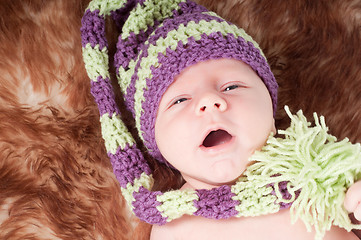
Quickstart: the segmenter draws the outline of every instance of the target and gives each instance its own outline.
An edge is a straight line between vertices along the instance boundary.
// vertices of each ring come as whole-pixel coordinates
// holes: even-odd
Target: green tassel
[[[302,219],[309,231],[313,225],[316,231],[316,239],[322,239],[326,231],[334,225],[344,228],[349,231],[352,229],[360,229],[360,226],[352,224],[348,216],[348,212],[344,209],[343,205],[346,190],[356,181],[361,177],[361,149],[360,144],[351,144],[347,138],[338,142],[336,138],[328,133],[328,129],[323,116],[319,118],[315,112],[314,115],[315,124],[312,127],[300,110],[295,116],[291,114],[289,109],[286,105],[285,109],[291,120],[291,125],[288,129],[278,131],[279,135],[284,135],[284,138],[278,138],[270,136],[264,148],[253,155],[250,160],[256,162],[247,168],[245,174],[250,181],[255,180],[268,184],[274,183],[276,187],[281,181],[288,181],[288,191],[294,196],[296,195],[296,191],[301,190],[298,197],[293,199],[294,201],[290,210],[293,222],[297,221],[298,218]],[[281,194],[277,188],[275,190],[279,199],[282,199]]]

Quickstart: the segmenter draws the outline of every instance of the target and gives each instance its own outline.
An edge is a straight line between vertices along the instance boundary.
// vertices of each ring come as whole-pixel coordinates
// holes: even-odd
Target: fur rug
[[[141,223],[130,215],[121,196],[119,187],[112,172],[101,138],[98,111],[89,92],[90,85],[84,69],[81,55],[80,20],[89,0],[68,1],[64,0],[2,0],[0,4],[0,176],[0,239],[147,239],[150,228],[147,224]],[[269,60],[280,86],[277,126],[282,128],[289,124],[281,107],[286,104],[294,111],[302,108],[308,118],[315,111],[325,116],[332,133],[340,138],[348,137],[354,142],[361,142],[361,32],[361,0],[284,1],[280,0],[198,0],[205,6],[242,27],[259,42]]]

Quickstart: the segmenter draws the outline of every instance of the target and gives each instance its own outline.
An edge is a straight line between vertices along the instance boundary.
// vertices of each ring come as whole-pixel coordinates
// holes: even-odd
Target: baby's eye
[[[236,89],[240,87],[238,84],[234,84],[230,85],[224,88],[223,91],[230,91]]]
[[[179,104],[183,102],[189,100],[186,98],[181,98],[176,100],[171,104],[174,105]]]

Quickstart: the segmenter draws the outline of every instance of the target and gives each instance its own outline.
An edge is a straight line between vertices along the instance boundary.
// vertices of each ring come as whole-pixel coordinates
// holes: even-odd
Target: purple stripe
[[[197,195],[199,196],[199,200],[194,202],[195,207],[199,209],[193,215],[209,218],[216,219],[226,219],[234,216],[238,214],[238,212],[235,208],[239,203],[239,201],[233,200],[232,201],[232,197],[236,195],[231,192],[231,186],[221,186],[221,187],[208,190],[197,190]]]
[[[234,35],[230,34],[224,37],[220,32],[214,32],[208,36],[203,34],[200,40],[196,41],[192,36],[185,47],[180,43],[175,51],[167,49],[166,56],[159,54],[158,56],[159,68],[151,67],[153,78],[147,81],[148,90],[144,94],[145,100],[141,108],[148,110],[141,115],[141,129],[144,133],[143,137],[146,147],[151,150],[150,154],[159,160],[162,160],[161,155],[157,147],[154,136],[154,129],[157,110],[161,97],[177,75],[185,68],[198,62],[212,59],[229,58],[242,61],[251,66],[263,80],[271,95],[273,100],[274,112],[276,111],[277,93],[277,84],[271,71],[266,61],[260,53],[259,49],[255,48],[252,43],[248,43],[241,37],[236,38]]]
[[[137,217],[146,222],[150,224],[164,225],[167,221],[166,222],[167,218],[163,217],[156,207],[162,204],[156,200],[157,196],[163,194],[160,192],[152,192],[148,190],[143,187],[140,187],[139,192],[134,192],[133,197],[134,195],[135,201],[131,204],[135,207],[133,211]]]
[[[121,186],[121,187],[126,188],[127,184],[129,183],[133,184],[135,179],[140,177],[143,172],[150,176],[151,172],[149,167],[140,150],[136,148],[136,146],[129,147],[129,144],[123,149],[118,148],[115,154],[108,153],[109,158],[111,163],[113,167],[113,171],[115,175]]]
[[[99,44],[99,49],[101,50],[106,47],[107,47],[107,41],[105,35],[105,21],[103,17],[99,15],[100,10],[91,11],[88,9],[85,13],[81,21],[82,27],[81,25],[81,30],[82,46],[85,48],[86,44],[90,43],[92,48],[94,48],[96,44]]]
[[[113,88],[109,79],[110,78],[103,79],[100,75],[97,79],[97,82],[91,81],[91,93],[94,97],[96,103],[97,103],[100,115],[105,115],[103,114],[107,113],[111,116],[115,113],[119,114],[120,116],[120,112],[118,107],[115,101],[115,97],[114,93]]]
[[[278,183],[279,191],[282,195],[282,199],[286,200],[290,200],[292,197],[292,196],[289,192],[287,187],[288,183],[287,181],[283,181]],[[278,204],[280,205],[280,209],[285,209],[291,207],[291,206],[293,203],[294,202],[287,203],[282,201],[281,199],[278,200],[281,200]],[[299,195],[301,190],[297,190],[296,192],[295,190],[296,200]],[[269,185],[274,189],[274,183]],[[273,195],[276,195],[275,190],[274,190],[272,192]]]

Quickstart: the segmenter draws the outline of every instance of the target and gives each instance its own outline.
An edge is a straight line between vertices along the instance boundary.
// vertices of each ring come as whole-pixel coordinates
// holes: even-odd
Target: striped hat
[[[154,199],[161,194],[150,192],[152,178],[150,169],[136,145],[134,139],[121,119],[119,108],[116,104],[110,80],[108,52],[108,46],[105,31],[105,18],[110,15],[119,27],[120,33],[116,48],[114,62],[119,85],[123,94],[126,106],[132,112],[139,136],[152,157],[160,161],[164,160],[156,144],[154,129],[158,106],[162,96],[174,79],[183,69],[201,61],[225,58],[240,60],[249,65],[259,76],[267,87],[273,102],[274,113],[276,111],[278,86],[263,53],[256,42],[243,30],[221,18],[200,5],[188,0],[92,0],[89,5],[82,20],[82,38],[83,56],[87,73],[91,80],[91,91],[99,107],[102,132],[108,154],[113,165],[114,172],[123,190],[125,196],[133,209],[137,209],[134,205],[137,201],[134,192],[139,193],[141,197],[147,196]],[[155,224],[161,218],[146,221]]]

